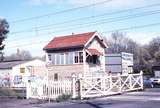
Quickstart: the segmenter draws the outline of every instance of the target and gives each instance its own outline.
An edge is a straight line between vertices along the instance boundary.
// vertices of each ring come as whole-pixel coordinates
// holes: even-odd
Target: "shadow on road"
[[[101,106],[108,105],[112,105],[114,103],[108,102],[109,103],[103,102],[105,103],[100,103],[88,102],[88,101],[84,103],[87,104],[94,108],[104,108]]]

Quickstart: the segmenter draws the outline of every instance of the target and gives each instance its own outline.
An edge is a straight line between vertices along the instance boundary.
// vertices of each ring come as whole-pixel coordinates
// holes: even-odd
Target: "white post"
[[[51,89],[50,85],[51,87],[50,82],[48,79],[48,99],[50,100],[48,100],[50,104],[51,98]]]
[[[140,82],[141,86],[142,91],[143,89],[143,71],[140,71],[140,78],[141,84]]]
[[[129,86],[130,88],[128,89],[132,90],[133,89],[132,82],[132,74],[128,74],[129,76],[128,75],[129,79]]]
[[[51,90],[50,86],[50,82],[49,79],[50,81],[49,77],[49,73],[48,64],[46,65],[47,69],[47,80],[48,92],[47,90],[48,94],[48,97],[47,97],[50,104],[50,93],[51,92],[50,88]]]
[[[103,76],[102,83],[103,90],[104,94],[106,90],[106,79],[108,78],[104,77]]]
[[[74,73],[72,76],[72,97],[73,99],[76,98],[76,75]]]
[[[112,76],[111,72],[109,76],[110,82],[110,88],[111,90],[113,85],[112,82],[113,84],[112,80]]]
[[[26,99],[29,99],[31,94],[31,86],[29,85],[31,85],[28,81],[26,84]]]
[[[122,93],[122,88],[121,77],[120,73],[118,73],[118,77],[119,85],[119,92]]]
[[[38,89],[38,95],[41,100],[43,96],[43,82],[40,82]]]
[[[80,93],[79,94],[81,99],[83,99],[82,96],[83,96],[82,89],[82,74],[79,74],[79,82],[80,88],[79,86],[80,92],[79,90]]]

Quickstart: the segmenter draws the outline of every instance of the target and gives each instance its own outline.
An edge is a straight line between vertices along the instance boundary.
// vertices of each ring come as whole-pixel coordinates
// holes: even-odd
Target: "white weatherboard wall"
[[[40,60],[32,60],[34,61],[29,61],[25,63],[17,65],[12,68],[12,71],[10,75],[11,77],[12,86],[19,87],[23,87],[26,85],[22,84],[17,85],[19,84],[14,84],[14,77],[16,76],[20,76],[21,75],[22,76],[22,80],[24,83],[28,82],[29,76],[31,76],[31,73],[30,73],[28,68],[31,66],[45,66],[45,62],[44,62]],[[25,72],[23,73],[20,72],[20,68],[25,68]]]
[[[102,55],[101,54],[99,58],[100,62],[100,65],[92,67],[92,69],[90,66],[90,70],[94,71],[99,70],[103,71],[102,72],[101,74],[103,74],[100,76],[104,75],[105,69],[105,50],[98,41],[97,38],[94,38],[87,47],[89,49],[95,49],[99,51]],[[96,76],[101,73],[92,73],[95,74]]]
[[[120,73],[124,74],[130,72],[134,71],[133,70],[133,54],[123,52],[120,54],[106,54],[105,57],[105,64],[106,72],[109,72],[110,71],[114,74]]]

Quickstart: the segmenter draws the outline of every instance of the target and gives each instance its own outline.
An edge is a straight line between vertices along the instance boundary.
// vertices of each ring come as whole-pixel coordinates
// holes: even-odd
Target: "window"
[[[69,64],[69,53],[65,53],[65,64]]]
[[[51,61],[51,54],[48,54],[48,60]]]
[[[55,54],[52,54],[52,58],[51,56],[52,60],[52,64],[55,64]]]
[[[64,59],[65,61],[64,57],[64,53],[61,53],[60,56],[60,64],[63,65],[64,63]]]
[[[96,64],[100,63],[99,58],[97,55],[91,55],[93,56],[88,56],[87,59],[88,64],[89,63]]]
[[[20,73],[25,73],[25,68],[20,68]]]
[[[83,52],[75,52],[74,61],[74,63],[83,63]]]
[[[73,64],[73,52],[70,52],[69,55],[69,64]]]
[[[93,60],[92,56],[88,56],[87,61],[87,62],[92,63],[93,61]]]
[[[60,65],[60,54],[56,54],[56,64],[59,65]]]
[[[82,63],[83,63],[83,52],[79,52],[79,62]]]
[[[75,56],[74,61],[76,63],[78,63],[78,52],[75,52]]]
[[[55,73],[54,76],[54,80],[57,81],[58,81],[58,73]]]
[[[76,63],[83,63],[83,52],[68,52],[66,53],[60,53],[52,54],[48,54],[48,57],[49,61],[52,61],[52,64],[59,65],[71,64]]]
[[[97,62],[97,55],[94,55],[92,56],[93,60],[93,64],[96,64]]]

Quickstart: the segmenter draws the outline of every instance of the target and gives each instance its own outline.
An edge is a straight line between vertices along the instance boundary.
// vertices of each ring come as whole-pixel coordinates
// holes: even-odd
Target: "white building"
[[[96,32],[86,32],[88,33],[75,34],[64,36],[53,37],[55,38],[49,42],[44,48],[44,49],[46,53],[46,60],[47,64],[50,64],[50,76],[54,78],[56,80],[63,78],[66,78],[71,77],[72,74],[77,74],[75,75],[81,74],[85,77],[90,76],[104,75],[105,69],[105,51],[106,45],[100,35]]]
[[[106,54],[105,56],[106,68],[106,72],[112,71],[110,72],[113,74],[122,73],[120,74],[132,73],[133,71],[133,54],[129,53],[122,52],[121,54]]]
[[[40,77],[45,75],[46,74],[45,71],[41,72],[40,71],[36,71],[31,67],[43,67],[45,66],[45,62],[41,61],[42,60],[34,59],[36,60],[26,61],[11,61],[1,62],[0,65],[0,75],[1,83],[8,81],[9,82],[11,87],[24,87],[26,82],[31,78],[29,77]]]

